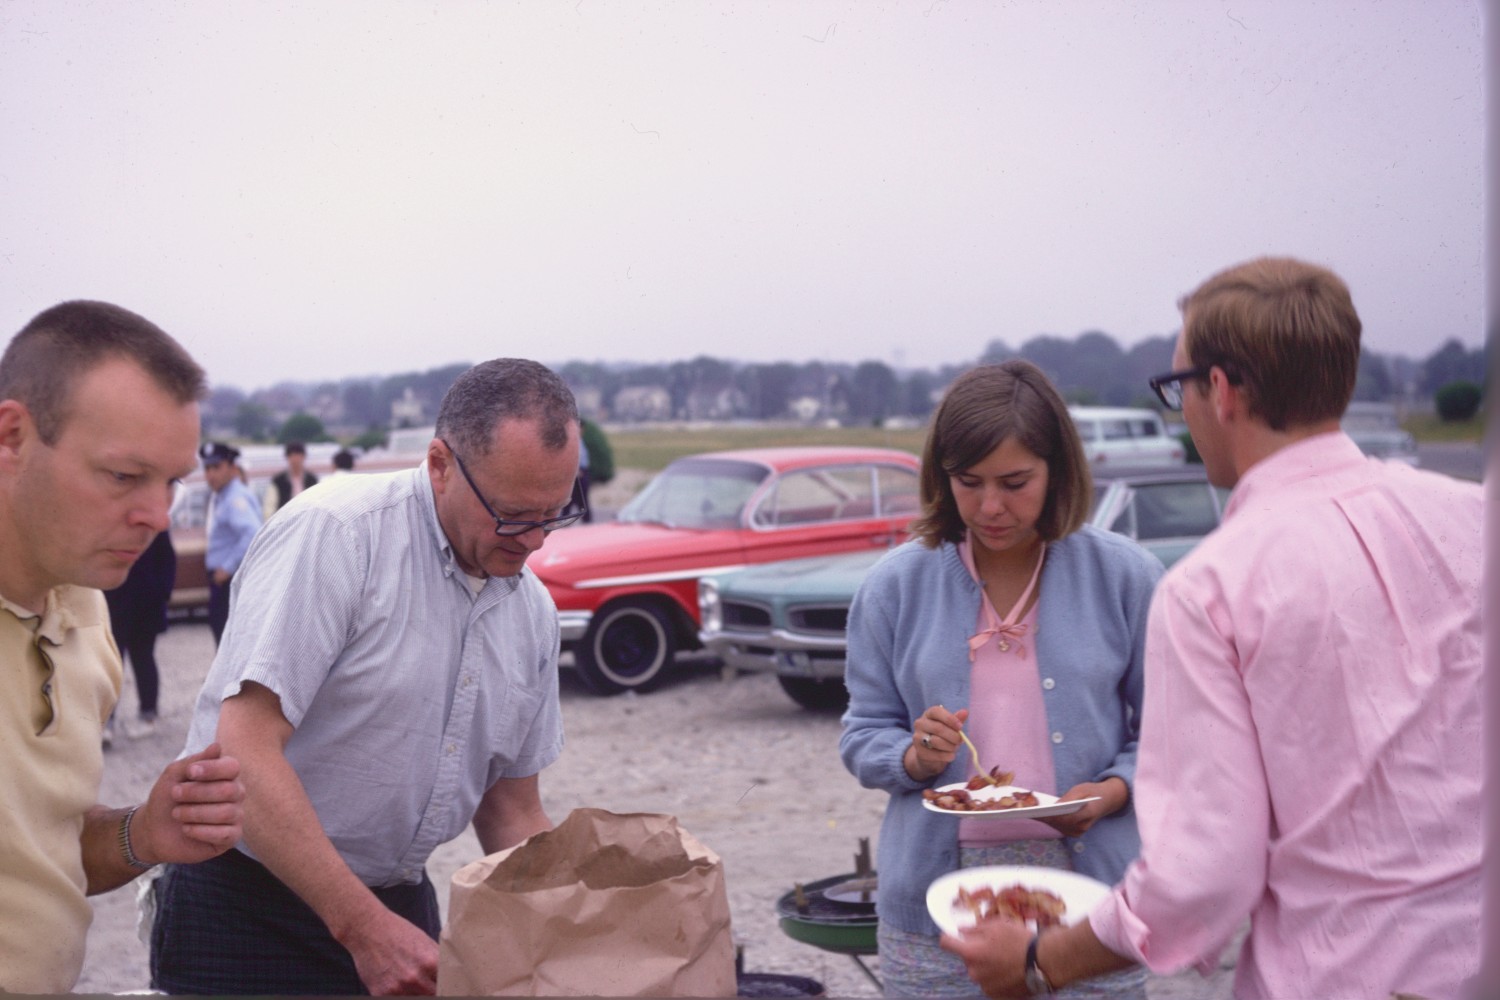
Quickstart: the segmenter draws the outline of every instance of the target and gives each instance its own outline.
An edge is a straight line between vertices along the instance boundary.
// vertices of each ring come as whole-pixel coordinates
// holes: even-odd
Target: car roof
[[[1145,408],[1113,407],[1095,406],[1069,406],[1068,411],[1075,417],[1088,417],[1106,419],[1117,419],[1138,418],[1143,416],[1159,418],[1160,414],[1155,409]]]
[[[1146,484],[1162,482],[1195,481],[1207,481],[1206,466],[1194,463],[1155,469],[1149,468],[1117,469],[1109,470],[1098,468],[1090,470],[1095,482],[1127,481],[1133,484]]]
[[[693,454],[677,460],[713,459],[749,462],[780,470],[802,468],[832,463],[856,464],[861,463],[898,464],[915,467],[919,460],[911,453],[897,449],[868,446],[784,446],[725,450]]]

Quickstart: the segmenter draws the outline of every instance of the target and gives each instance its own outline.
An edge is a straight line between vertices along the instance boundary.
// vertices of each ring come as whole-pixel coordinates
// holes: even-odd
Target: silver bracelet
[[[146,863],[141,861],[134,852],[130,832],[131,821],[139,806],[130,807],[124,816],[118,832],[118,841],[121,853],[125,861],[130,867],[139,872],[143,872],[156,867],[155,863]]]

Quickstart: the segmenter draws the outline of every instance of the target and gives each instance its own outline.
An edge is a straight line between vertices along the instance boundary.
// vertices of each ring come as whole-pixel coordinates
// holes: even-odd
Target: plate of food
[[[1080,810],[1085,804],[1098,800],[1097,796],[1062,802],[1056,796],[1007,784],[978,784],[972,779],[969,783],[956,783],[923,791],[923,806],[928,810],[943,814],[971,818],[1031,819],[1068,814]]]
[[[1064,870],[1033,866],[982,866],[948,873],[931,883],[926,898],[927,909],[943,933],[955,934],[984,920],[1010,918],[1021,920],[1035,930],[1047,926],[1070,925],[1080,921],[1111,892],[1111,886],[1087,876]]]

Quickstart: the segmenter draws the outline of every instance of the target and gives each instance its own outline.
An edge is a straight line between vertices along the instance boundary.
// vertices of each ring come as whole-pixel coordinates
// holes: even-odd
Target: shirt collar
[[[417,494],[426,516],[432,542],[442,556],[445,575],[463,577],[463,571],[456,562],[454,551],[437,515],[434,495],[427,462],[425,458],[416,471],[418,477]],[[514,577],[501,579],[499,584],[513,591],[519,584],[520,574]],[[497,578],[490,577],[486,582],[486,587]],[[467,589],[467,580],[462,581]]]
[[[1339,472],[1368,460],[1349,436],[1341,431],[1331,431],[1302,439],[1280,449],[1255,464],[1243,474],[1231,493],[1224,515],[1226,520],[1259,496],[1282,492],[1306,480]]]
[[[0,608],[10,613],[33,630],[38,637],[54,645],[61,645],[68,631],[75,628],[100,623],[95,604],[89,598],[91,590],[71,585],[62,585],[48,591],[44,610],[40,615],[0,595]]]

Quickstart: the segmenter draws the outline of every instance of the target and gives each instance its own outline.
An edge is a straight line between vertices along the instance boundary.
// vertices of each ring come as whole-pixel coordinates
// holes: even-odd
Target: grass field
[[[1403,428],[1419,442],[1477,442],[1483,440],[1486,420],[1486,414],[1482,413],[1467,421],[1443,422],[1434,414],[1412,414],[1402,421]]]
[[[871,427],[828,428],[794,425],[703,425],[663,427],[652,425],[639,428],[611,428],[607,431],[616,469],[639,469],[655,473],[677,457],[716,450],[771,446],[809,445],[839,445],[891,447],[919,455],[927,432],[925,428],[894,430]]]

